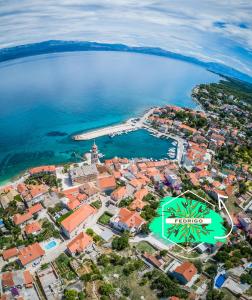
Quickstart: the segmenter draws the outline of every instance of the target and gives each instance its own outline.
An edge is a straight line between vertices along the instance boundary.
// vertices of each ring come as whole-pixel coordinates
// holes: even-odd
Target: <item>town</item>
[[[168,158],[158,160],[139,158],[130,159],[117,157],[101,160],[97,143],[93,142],[91,152],[85,154],[80,162],[55,166],[51,165],[31,168],[15,182],[0,188],[0,235],[1,299],[50,299],[140,299],[144,300],[161,299],[251,299],[252,295],[252,220],[252,168],[251,164],[252,150],[251,132],[252,128],[251,103],[243,101],[223,84],[208,84],[196,86],[192,92],[192,97],[199,105],[196,110],[170,105],[153,108],[141,119],[141,127],[162,139],[174,139],[175,154],[168,151]],[[232,231],[225,242],[219,242],[214,245],[205,243],[199,245],[189,254],[172,243],[167,243],[153,234],[148,226],[157,215],[157,209],[161,200],[168,196],[179,196],[188,190],[216,206],[221,198],[232,218],[221,211],[225,228]]]

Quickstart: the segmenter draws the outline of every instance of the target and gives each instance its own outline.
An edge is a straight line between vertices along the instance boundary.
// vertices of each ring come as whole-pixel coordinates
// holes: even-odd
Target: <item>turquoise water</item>
[[[51,241],[44,246],[44,247],[46,250],[50,250],[55,247],[56,247],[57,243],[57,242],[53,240]]]
[[[142,113],[146,109],[154,105],[172,104],[191,107],[195,106],[190,97],[191,90],[194,85],[204,82],[217,82],[219,77],[197,66],[176,60],[141,54],[113,52],[76,52],[72,53],[49,54],[10,61],[0,64],[0,183],[32,166],[70,161],[74,161],[73,152],[81,154],[90,149],[92,141],[74,142],[71,138],[72,134],[95,128],[117,123]],[[97,140],[98,146],[107,158],[115,155],[130,157],[136,156],[157,158],[162,157],[166,154],[169,142],[156,139],[142,130],[128,135],[113,138],[103,137]]]

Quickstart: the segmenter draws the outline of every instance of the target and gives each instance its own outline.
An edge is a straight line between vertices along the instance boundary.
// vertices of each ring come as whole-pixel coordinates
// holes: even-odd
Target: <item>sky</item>
[[[121,43],[131,46],[140,46],[159,47],[177,53],[197,58],[203,61],[222,63],[252,76],[252,0],[123,0],[0,0],[0,48],[9,47],[54,39],[61,40],[75,40],[114,43]]]

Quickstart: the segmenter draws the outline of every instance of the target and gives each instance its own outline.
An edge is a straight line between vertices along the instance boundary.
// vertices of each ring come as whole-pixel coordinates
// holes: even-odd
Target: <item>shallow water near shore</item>
[[[90,149],[92,141],[75,142],[70,138],[74,133],[118,123],[132,117],[138,116],[152,106],[171,104],[190,107],[196,107],[190,97],[191,89],[197,84],[207,82],[217,82],[219,77],[197,66],[176,60],[148,55],[131,53],[109,52],[76,52],[44,55],[14,60],[0,64],[0,106],[0,182],[7,180],[29,167],[45,164],[56,164],[76,160],[74,153],[82,154]],[[102,137],[96,140],[99,148],[106,158],[114,156],[135,157],[147,157],[160,158],[165,156],[170,145],[169,141],[158,139],[141,130],[125,135],[117,136],[112,139],[108,137]]]

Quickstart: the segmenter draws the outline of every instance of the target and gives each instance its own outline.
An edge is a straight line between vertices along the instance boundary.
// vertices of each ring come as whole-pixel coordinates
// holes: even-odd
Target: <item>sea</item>
[[[122,122],[132,117],[140,116],[147,109],[153,106],[160,106],[168,104],[195,108],[196,104],[191,100],[191,91],[194,86],[201,83],[218,82],[219,76],[193,64],[174,59],[145,54],[107,51],[87,51],[85,52],[55,53],[33,56],[7,61],[0,63],[0,184],[4,184],[10,179],[31,167],[46,164],[58,164],[79,160],[82,155],[90,150],[93,141],[75,141],[71,138],[74,134]],[[141,157],[157,159],[167,157],[167,151],[171,146],[172,140],[164,140],[156,138],[144,130],[140,130],[111,138],[107,136],[98,138],[95,142],[105,159],[116,156],[132,158]]]

